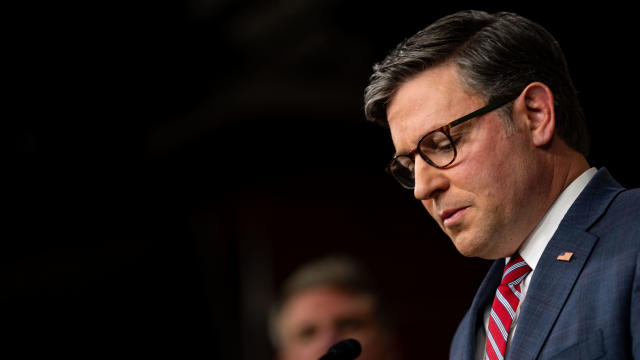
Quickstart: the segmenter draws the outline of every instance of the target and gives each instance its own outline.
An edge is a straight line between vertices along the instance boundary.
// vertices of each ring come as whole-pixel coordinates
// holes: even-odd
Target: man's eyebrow
[[[417,148],[418,144],[426,135],[435,131],[438,131],[444,127],[445,127],[450,123],[445,123],[445,124],[438,126],[437,127],[428,129],[418,135],[413,142],[414,145],[412,146],[410,150],[402,154],[402,155],[406,155],[407,154],[412,150]]]
[[[406,155],[407,155],[413,150],[417,148],[418,144],[422,138],[433,130],[427,130],[426,132],[422,133],[421,133],[412,140],[412,144],[409,150],[399,152],[397,149],[393,156]]]

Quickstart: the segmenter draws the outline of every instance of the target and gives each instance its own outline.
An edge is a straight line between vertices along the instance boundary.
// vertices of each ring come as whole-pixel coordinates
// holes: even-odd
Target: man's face
[[[374,304],[368,296],[343,291],[336,288],[322,287],[307,290],[295,295],[285,303],[281,316],[281,336],[282,342],[278,357],[282,360],[316,360],[325,354],[330,347],[337,342],[349,338],[354,338],[362,344],[362,353],[358,360],[389,359],[388,346],[389,340],[376,320],[374,312]]]
[[[516,129],[508,135],[496,110],[451,129],[458,154],[452,166],[445,169],[438,169],[429,165],[418,155],[415,159],[415,185],[414,194],[453,242],[457,249],[465,256],[476,256],[491,259],[508,256],[514,253],[539,220],[539,211],[529,211],[528,206],[535,206],[537,184],[546,180],[537,178],[538,164],[532,155],[535,148],[526,130],[526,121],[519,117],[514,117]],[[486,105],[483,99],[467,90],[459,80],[457,67],[452,64],[445,64],[422,72],[402,85],[391,100],[387,112],[393,142],[398,154],[405,154],[415,148],[419,140],[424,134]]]

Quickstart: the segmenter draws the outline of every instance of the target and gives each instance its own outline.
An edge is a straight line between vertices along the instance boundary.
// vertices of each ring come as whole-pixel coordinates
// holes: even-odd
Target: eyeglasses
[[[394,156],[386,170],[406,189],[413,189],[415,185],[415,158],[416,154],[420,155],[422,159],[432,166],[438,168],[446,168],[452,165],[456,158],[457,152],[455,145],[455,141],[451,138],[450,129],[476,117],[483,115],[499,108],[514,100],[518,97],[510,98],[500,99],[449,123],[424,135],[419,141],[417,147],[407,154],[398,155]]]

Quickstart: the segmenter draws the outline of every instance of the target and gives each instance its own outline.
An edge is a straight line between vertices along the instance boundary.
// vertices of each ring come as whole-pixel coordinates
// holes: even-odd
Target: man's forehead
[[[292,296],[285,304],[285,306],[289,311],[299,309],[300,312],[310,307],[316,309],[315,307],[319,305],[339,305],[348,306],[346,305],[361,306],[372,301],[370,296],[364,293],[345,290],[329,286],[323,286],[304,290]]]
[[[454,120],[455,116],[464,114],[464,107],[459,105],[475,96],[460,80],[457,66],[453,64],[445,64],[423,71],[402,84],[393,96],[387,107],[387,117],[391,131],[392,139],[397,150],[410,150],[403,147],[413,146],[427,130],[432,130]]]

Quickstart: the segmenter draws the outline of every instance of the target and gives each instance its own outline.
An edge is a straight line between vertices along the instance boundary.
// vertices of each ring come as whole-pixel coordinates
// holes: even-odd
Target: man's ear
[[[527,86],[523,92],[524,105],[523,112],[529,133],[534,144],[538,147],[548,145],[553,137],[555,127],[555,120],[554,97],[552,92],[549,87],[542,83],[538,82],[533,82]]]

